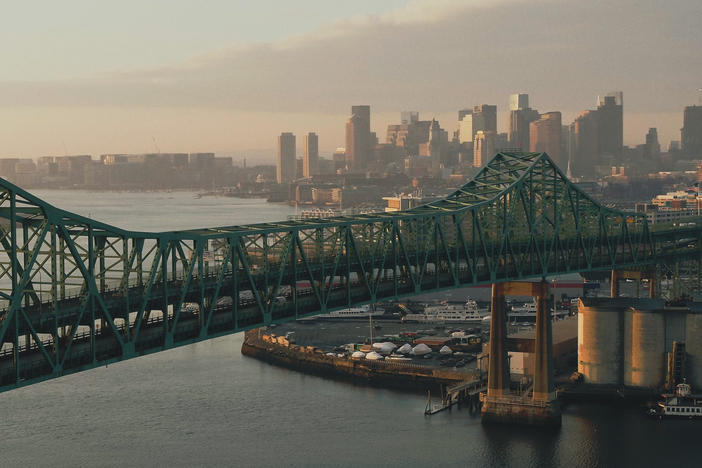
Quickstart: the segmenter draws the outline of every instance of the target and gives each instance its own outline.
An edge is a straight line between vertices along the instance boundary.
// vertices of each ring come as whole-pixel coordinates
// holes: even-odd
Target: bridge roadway
[[[100,295],[115,322],[115,330],[111,330],[104,321],[95,318],[95,304],[84,304],[87,296],[80,294],[53,303],[47,302],[24,308],[28,320],[19,324],[18,335],[26,336],[34,332],[40,335],[51,335],[63,329],[74,338],[56,336],[57,350],[51,337],[42,341],[43,351],[36,342],[18,346],[17,351],[22,362],[19,372],[20,381],[31,381],[49,377],[57,371],[46,358],[52,353],[61,365],[61,373],[66,374],[124,359],[130,351],[138,355],[147,354],[269,324],[366,303],[392,299],[456,287],[455,274],[442,268],[436,276],[434,267],[435,255],[429,252],[429,262],[420,282],[416,286],[408,275],[393,276],[391,270],[379,276],[376,270],[377,287],[372,295],[363,281],[356,280],[346,284],[334,283],[322,305],[311,287],[295,287],[295,294],[290,290],[273,300],[270,317],[266,317],[256,300],[240,298],[250,292],[250,283],[241,279],[234,291],[231,271],[214,271],[205,277],[203,282],[192,280],[184,292],[184,278],[169,281],[165,289],[162,282],[153,284],[144,307],[147,312],[140,324],[136,312],[145,299],[145,285],[130,286],[125,295],[120,288],[105,289]],[[464,262],[459,265],[457,278],[460,285],[486,284],[518,278],[540,277],[539,271],[524,275],[525,271],[504,271],[504,278],[491,279],[489,269],[483,268],[473,273]],[[693,227],[677,232],[677,240],[668,240],[668,235],[659,236],[660,254],[655,258],[678,257],[687,254],[697,259],[696,249],[693,253],[689,246],[697,232]],[[9,348],[0,352],[0,389],[14,384],[18,379],[15,353]],[[588,270],[611,269],[611,256],[605,255],[589,263]],[[185,307],[186,303],[200,303],[203,297],[212,297],[219,284],[219,292],[214,304],[206,304],[205,310]],[[337,268],[336,278],[343,278],[360,270],[357,262]],[[293,275],[285,268],[281,276],[283,284],[296,284]],[[633,259],[620,258],[617,264],[620,269],[634,264]],[[254,277],[257,288],[263,288],[266,281],[261,274]],[[168,319],[164,322],[163,305],[167,303]],[[129,348],[128,343],[138,329],[139,335]],[[55,306],[60,314],[43,314]],[[236,307],[231,299],[233,293],[240,297]],[[245,278],[244,271],[240,270],[237,278]],[[7,337],[15,333],[11,324]],[[163,290],[169,294],[164,304]],[[327,275],[325,283],[329,284],[331,277]],[[128,310],[124,304],[135,304]],[[123,339],[117,340],[115,332]],[[0,317],[8,311],[0,311]],[[92,313],[85,312],[92,307]]]

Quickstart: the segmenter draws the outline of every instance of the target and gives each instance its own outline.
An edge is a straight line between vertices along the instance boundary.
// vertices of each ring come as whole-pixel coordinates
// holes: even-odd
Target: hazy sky
[[[0,18],[0,157],[154,151],[153,137],[162,151],[198,151],[239,152],[253,148],[272,148],[280,131],[317,131],[324,153],[344,144],[344,126],[351,104],[371,104],[373,128],[384,142],[386,125],[397,121],[401,110],[418,110],[423,118],[437,117],[445,129],[455,131],[457,109],[482,103],[496,104],[505,112],[509,93],[529,92],[532,106],[541,111],[561,110],[567,123],[581,110],[594,107],[597,94],[615,90],[624,91],[626,144],[642,143],[648,127],[657,126],[663,144],[679,137],[683,106],[697,103],[702,82],[702,3],[698,0],[606,0],[571,1],[537,0],[355,0],[349,3],[324,0],[273,1],[191,0],[47,1],[6,3]],[[506,117],[501,114],[497,125],[506,130]]]

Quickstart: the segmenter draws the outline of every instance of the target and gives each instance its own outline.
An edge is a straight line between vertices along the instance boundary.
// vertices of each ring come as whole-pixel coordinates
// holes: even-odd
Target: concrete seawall
[[[346,357],[330,356],[315,347],[291,345],[281,338],[263,334],[259,329],[246,332],[241,352],[246,356],[253,357],[266,362],[302,372],[311,373],[322,376],[339,378],[356,382],[411,391],[423,392],[430,390],[438,392],[442,386],[455,384],[475,377],[475,372],[440,368],[420,364],[386,361],[357,360]]]

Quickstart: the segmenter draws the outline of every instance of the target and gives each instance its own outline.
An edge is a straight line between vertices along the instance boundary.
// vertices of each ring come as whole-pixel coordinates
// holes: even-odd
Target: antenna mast
[[[157,153],[157,154],[161,154],[160,149],[157,144],[156,140],[154,136],[152,136],[152,140]]]

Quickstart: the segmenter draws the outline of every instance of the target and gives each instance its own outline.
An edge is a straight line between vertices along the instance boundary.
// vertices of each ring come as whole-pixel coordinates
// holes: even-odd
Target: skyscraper
[[[530,132],[529,127],[531,123],[539,119],[539,114],[536,110],[526,107],[524,108],[510,110],[508,130],[508,140],[511,147],[526,150],[530,147]],[[517,96],[527,96],[521,94]],[[528,98],[526,102],[528,106]]]
[[[702,106],[695,105],[685,107],[684,112],[684,120],[683,127],[681,130],[681,137],[682,151],[688,155],[702,156]]]
[[[461,121],[465,115],[472,114],[473,111],[472,108],[465,108],[467,109],[462,109],[458,111],[458,120]]]
[[[597,119],[597,111],[588,110],[583,112],[577,117],[572,125],[572,129],[570,143],[570,147],[572,151],[570,158],[571,168],[574,174],[580,176],[592,176],[598,159],[598,133],[599,127]]]
[[[493,131],[489,131],[477,130],[474,142],[474,154],[473,167],[481,167],[495,154],[495,145],[496,133]]]
[[[599,156],[605,155],[620,156],[623,148],[623,92],[613,92],[603,96],[598,96],[597,116],[598,126],[598,150]]]
[[[473,138],[478,130],[486,132],[488,131],[497,132],[497,106],[484,104],[478,106],[474,106],[472,113],[472,124]]]
[[[528,94],[524,94],[520,93],[521,94],[511,94],[509,98],[509,110],[514,111],[522,109],[529,109],[529,99]]]
[[[286,183],[294,180],[296,176],[296,138],[294,134],[289,132],[283,132],[278,138],[278,147],[276,171],[276,179],[278,183]]]
[[[530,123],[530,151],[535,152],[546,152],[554,162],[564,171],[566,170],[566,161],[561,160],[561,112],[548,112],[544,114],[541,114],[539,119]]]
[[[419,113],[416,111],[402,111],[401,114],[401,124],[404,125],[410,125],[418,122],[419,118]]]
[[[509,100],[509,108],[510,112],[508,126],[508,143],[513,148],[519,148],[527,151],[530,147],[529,126],[531,122],[539,119],[539,113],[535,110],[529,108],[529,98],[528,94],[519,93],[521,94],[511,94]]]
[[[660,145],[658,139],[657,128],[649,128],[648,132],[646,136],[644,148],[645,153],[644,156],[648,159],[658,157],[660,154]]]
[[[365,169],[372,150],[371,142],[370,119],[370,106],[366,105],[361,105],[357,106],[352,106],[352,114],[346,125],[346,162],[350,170],[355,171],[361,171]]]
[[[473,130],[473,118],[472,113],[473,112],[464,114],[462,118],[459,122],[459,129],[458,134],[460,143],[472,142],[474,133]]]
[[[309,178],[313,175],[317,174],[318,168],[318,161],[319,157],[318,148],[318,136],[313,131],[304,136],[303,157],[303,177]]]

